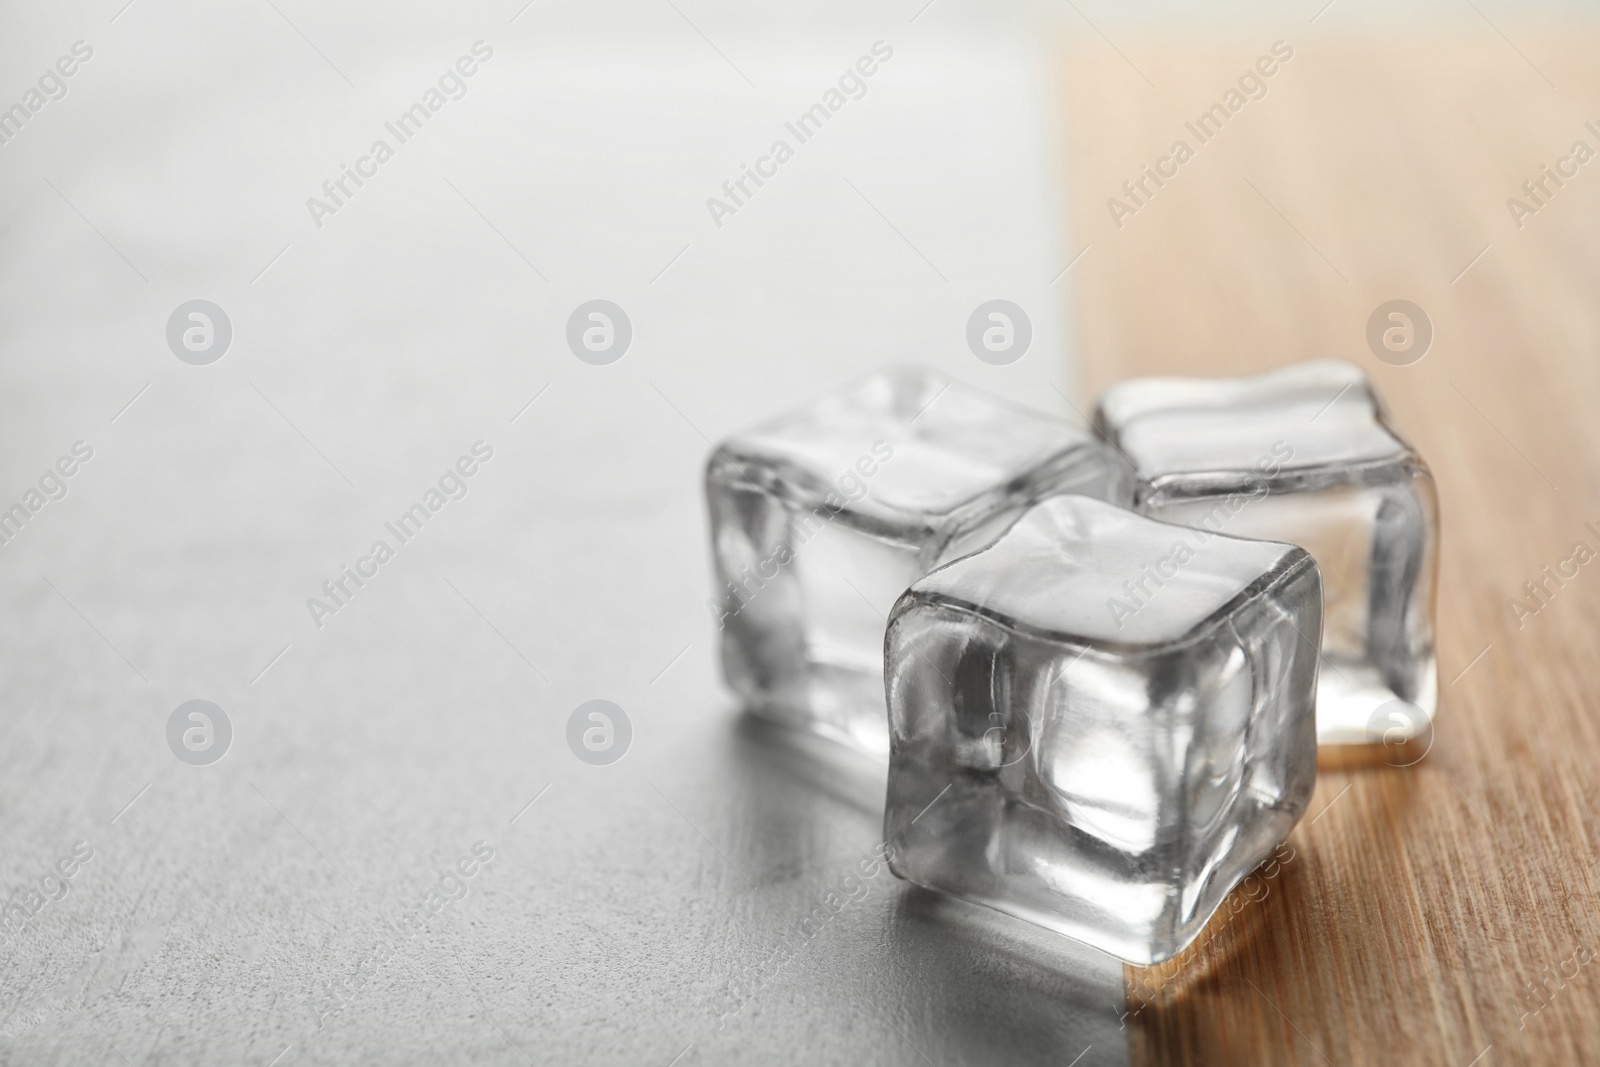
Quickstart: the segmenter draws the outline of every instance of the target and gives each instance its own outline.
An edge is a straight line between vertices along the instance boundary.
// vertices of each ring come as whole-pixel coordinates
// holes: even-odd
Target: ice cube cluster
[[[725,679],[751,711],[888,758],[885,836],[892,870],[905,880],[1013,914],[1141,965],[1168,959],[1190,945],[1230,891],[1271,854],[1304,813],[1316,778],[1317,746],[1393,740],[1392,706],[1404,704],[1412,728],[1430,721],[1436,697],[1432,622],[1438,509],[1427,465],[1399,436],[1367,377],[1354,365],[1323,361],[1234,380],[1151,379],[1117,384],[1099,399],[1092,433],[918,368],[883,369],[714,447],[705,475],[718,586],[708,606],[720,632]]]

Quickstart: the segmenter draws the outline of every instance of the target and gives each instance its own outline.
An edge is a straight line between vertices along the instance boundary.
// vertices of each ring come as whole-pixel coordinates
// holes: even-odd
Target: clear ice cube
[[[926,369],[899,367],[877,371],[715,447],[705,473],[718,591],[708,606],[721,631],[723,670],[728,683],[754,711],[882,755],[888,751],[883,675],[885,615],[905,588],[935,566],[986,545],[1033,502],[1053,493],[1075,492],[1129,503],[1132,477],[1125,464],[1087,432],[1046,414],[1011,404]]]
[[[1320,566],[1326,599],[1318,699],[1318,733],[1323,744],[1367,744],[1426,732],[1437,704],[1434,614],[1438,526],[1437,495],[1425,461],[1398,435],[1376,390],[1359,366],[1323,359],[1255,376],[1230,379],[1140,379],[1106,389],[1096,410],[1095,429],[1138,469],[1137,508],[1151,517],[1245,537],[1292,542],[1310,551]],[[1413,705],[1398,717],[1384,713],[1397,700]]]
[[[1310,554],[1292,545],[1250,541],[1162,523],[1086,497],[1061,495],[1033,507],[990,547],[938,569],[914,583],[894,608],[885,637],[891,748],[885,827],[893,871],[904,879],[1018,916],[1141,965],[1169,958],[1191,943],[1230,890],[1272,853],[1305,810],[1316,776],[1315,691],[1322,590]]]

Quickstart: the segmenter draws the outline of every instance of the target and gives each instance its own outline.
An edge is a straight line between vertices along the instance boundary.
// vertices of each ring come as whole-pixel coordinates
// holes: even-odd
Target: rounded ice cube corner
[[[891,612],[884,643],[890,746],[885,828],[894,874],[913,883],[1010,913],[1139,965],[1165,960],[1189,946],[1227,895],[1286,838],[1307,807],[1316,776],[1315,704],[1322,611],[1321,578],[1315,561],[1304,549],[1167,524],[1085,496],[1059,496],[1035,505],[992,545],[934,571],[912,584]]]

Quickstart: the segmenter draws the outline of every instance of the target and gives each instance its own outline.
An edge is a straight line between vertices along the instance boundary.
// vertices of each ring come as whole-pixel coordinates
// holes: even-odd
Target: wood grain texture
[[[1581,140],[1599,150],[1600,38],[1592,26],[1536,35],[1476,22],[1436,38],[1356,40],[1309,25],[1228,46],[1118,45],[1088,35],[1065,48],[1061,64],[1071,254],[1090,246],[1072,270],[1085,398],[1116,379],[1142,374],[1235,374],[1314,357],[1348,358],[1367,368],[1438,479],[1443,514],[1439,614],[1441,704],[1431,751],[1408,769],[1324,761],[1315,795],[1282,868],[1173,968],[1126,972],[1133,1062],[1163,1064],[1547,1064],[1600,1062],[1600,966],[1585,962],[1600,945],[1596,906],[1600,560],[1580,567],[1536,614],[1519,616],[1508,603],[1581,542],[1600,550],[1600,159],[1586,163],[1518,227],[1505,201]],[[1429,312],[1436,336],[1422,361],[1399,368],[1377,361],[1363,338],[1369,314],[1389,298],[1410,298]],[[1184,127],[1225,93],[1278,36],[1295,50],[1252,100],[1203,146]],[[1182,137],[1196,153],[1119,228],[1106,201]]]

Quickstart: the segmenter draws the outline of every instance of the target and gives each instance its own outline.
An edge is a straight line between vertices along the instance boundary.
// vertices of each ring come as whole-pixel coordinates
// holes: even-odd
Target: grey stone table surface
[[[710,440],[885,360],[923,360],[1001,394],[1070,414],[1061,274],[1077,251],[1060,238],[1042,48],[1022,15],[907,4],[749,10],[685,4],[462,3],[446,14],[376,3],[337,11],[286,1],[241,7],[116,0],[5,14],[0,92],[21,94],[80,40],[93,53],[0,151],[0,507],[23,506],[0,551],[0,883],[22,918],[0,946],[0,1064],[671,1063],[1124,1063],[1119,964],[1023,924],[859,872],[881,837],[883,768],[748,718],[718,680],[700,473]],[[881,40],[894,56],[731,215],[715,219],[707,204]],[[328,215],[307,207],[480,40],[493,56]],[[979,363],[962,336],[971,309],[1002,296],[1033,317],[1033,349],[1010,367]],[[565,742],[572,710],[596,697],[616,702],[633,724],[629,750],[608,767],[580,762]],[[625,308],[634,336],[621,361],[593,367],[566,348],[567,316],[596,297]],[[227,352],[205,367],[177,359],[165,333],[174,308],[199,297],[222,307],[233,329]],[[234,734],[220,761],[193,767],[168,748],[168,718],[195,698],[222,707]],[[493,455],[405,542],[387,530],[478,443]],[[370,575],[331,615],[307,604],[358,564]],[[381,539],[394,551],[380,566],[360,562]]]

